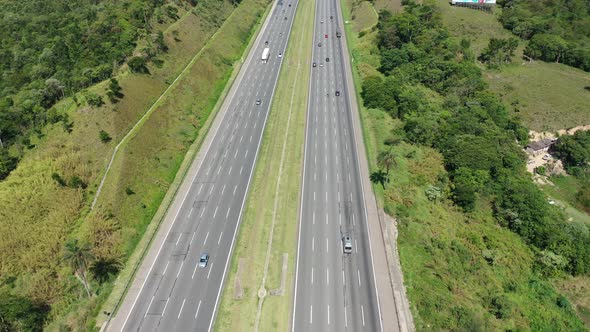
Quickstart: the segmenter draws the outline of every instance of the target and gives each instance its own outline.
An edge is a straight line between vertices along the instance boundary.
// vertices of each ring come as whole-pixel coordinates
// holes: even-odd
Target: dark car
[[[329,62],[329,57],[326,57],[326,62]]]
[[[328,34],[325,34],[325,38],[328,38]]]
[[[318,47],[321,47],[322,45],[322,43],[320,41],[318,44]]]
[[[318,66],[317,65],[315,62],[311,65],[314,67]]]
[[[340,96],[340,91],[336,90],[335,92],[335,96]]]
[[[199,267],[201,268],[205,268],[207,266],[209,258],[209,254],[207,253],[203,253],[200,258],[199,263]]]
[[[330,16],[330,19],[333,19],[333,16]]]
[[[268,45],[269,42],[267,41],[265,41],[265,45]]]

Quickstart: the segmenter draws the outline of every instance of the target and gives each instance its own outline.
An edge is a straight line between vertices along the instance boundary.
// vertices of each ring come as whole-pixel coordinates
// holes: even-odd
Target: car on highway
[[[328,38],[328,33],[327,35],[326,33],[324,38]]]
[[[269,42],[267,41],[265,41],[265,45],[268,45]]]
[[[314,67],[316,67],[317,65],[314,61],[312,65]]]
[[[333,16],[330,16],[330,19],[333,20]]]
[[[256,101],[256,105],[261,105],[261,99],[257,99]]]
[[[335,91],[335,96],[340,96],[340,91],[338,90]]]
[[[283,57],[282,56],[282,52],[279,52],[278,55],[279,58]]]
[[[320,23],[322,23],[323,25],[324,21],[322,19]]]
[[[326,62],[329,62],[329,57],[326,57]]]
[[[323,63],[320,63],[320,67],[323,67]]]
[[[318,47],[321,47],[322,45],[322,43],[320,41],[318,44]]]
[[[203,253],[200,258],[199,261],[199,266],[200,268],[204,268],[207,267],[209,259],[209,254],[207,253]]]
[[[352,253],[352,240],[351,236],[347,235],[343,237],[343,251],[345,254],[349,254]]]

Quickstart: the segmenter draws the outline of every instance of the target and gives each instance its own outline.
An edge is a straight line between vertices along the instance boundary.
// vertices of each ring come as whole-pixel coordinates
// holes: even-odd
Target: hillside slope
[[[124,264],[158,208],[188,149],[203,127],[231,72],[233,63],[239,59],[268,1],[245,0],[238,6],[231,1],[202,0],[193,9],[189,6],[176,7],[176,20],[160,25],[167,50],[155,56],[142,72],[132,72],[125,66],[119,69],[116,77],[121,88],[121,94],[114,102],[105,96],[111,82],[102,82],[57,103],[54,107],[56,114],[67,115],[67,121],[59,121],[41,128],[41,134],[31,139],[31,149],[26,151],[18,167],[0,185],[0,270],[0,297],[10,300],[0,303],[0,311],[25,310],[8,323],[18,325],[30,318],[35,326],[53,321],[49,329],[93,330],[92,318],[112,287],[113,277]],[[169,91],[171,97],[163,98],[149,118],[145,119],[135,136],[122,149],[110,174],[95,210],[90,214],[89,205],[114,147],[136,123],[190,61],[191,65],[175,87]],[[85,269],[74,269],[64,257],[64,244],[74,238],[89,245],[89,260]],[[74,274],[87,276],[92,297],[88,300],[82,284]],[[138,43],[134,54],[143,54],[146,44]],[[93,103],[97,96],[101,97],[104,103]],[[226,24],[228,17],[237,17]],[[224,43],[215,43],[216,38]]]
[[[526,133],[493,94],[481,90],[486,86],[473,55],[474,51],[488,43],[473,41],[469,43],[453,36],[457,32],[448,27],[445,16],[429,1],[423,6],[409,3],[402,14],[382,14],[376,27],[357,28],[359,11],[348,12],[353,24],[347,27],[361,32],[351,34],[358,84],[365,106],[362,110],[365,138],[373,173],[374,189],[386,211],[397,218],[399,234],[398,241],[402,266],[417,330],[458,330],[475,331],[508,330],[536,331],[541,330],[585,330],[567,299],[555,290],[546,274],[543,260],[549,253],[538,248],[545,245],[536,241],[544,236],[539,231],[561,233],[568,226],[556,210],[548,208],[546,201],[524,172],[524,162],[515,141],[526,138]],[[554,215],[559,225],[548,226],[542,216],[525,215],[523,208],[531,203]],[[527,219],[507,224],[503,214],[509,209]],[[502,162],[491,166],[490,161],[501,155]],[[527,234],[523,230],[533,225],[540,227]],[[495,143],[486,147],[488,139]],[[551,250],[562,250],[555,245]]]

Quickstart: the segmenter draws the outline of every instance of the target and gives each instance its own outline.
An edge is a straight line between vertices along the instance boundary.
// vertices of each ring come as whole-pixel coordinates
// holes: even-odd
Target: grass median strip
[[[288,331],[292,299],[293,278],[295,262],[299,198],[308,92],[309,70],[311,63],[311,53],[309,47],[312,41],[314,2],[310,0],[300,0],[277,89],[268,121],[247,205],[240,229],[237,245],[233,255],[229,278],[225,286],[216,324],[216,331],[242,331],[256,329],[260,331]],[[283,272],[283,254],[287,254],[286,277],[282,295],[273,295],[274,291],[280,289]],[[236,297],[235,284],[241,285],[241,296]],[[238,277],[238,264],[241,268]]]

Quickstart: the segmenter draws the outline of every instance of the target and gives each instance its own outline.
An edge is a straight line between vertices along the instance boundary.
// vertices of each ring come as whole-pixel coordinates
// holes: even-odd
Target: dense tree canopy
[[[526,0],[502,0],[503,9],[500,19],[504,27],[512,31],[515,35],[530,41],[525,50],[525,55],[535,59],[564,63],[590,72],[590,0],[554,0],[548,1]]]
[[[560,137],[552,147],[552,152],[560,159],[561,159],[568,172],[579,175],[582,175],[590,170],[590,131],[578,131],[573,135],[567,135]]]
[[[161,32],[153,31],[152,22],[172,19],[177,8],[168,4],[169,0],[71,0],[57,1],[31,0],[25,1],[5,0],[0,8],[0,132],[1,150],[27,139],[32,131],[48,123],[66,120],[63,116],[52,116],[48,111],[58,100],[111,77],[115,68],[124,62],[134,51],[138,40],[147,39],[152,46],[141,52],[148,56],[167,50]],[[10,159],[0,154],[0,180],[17,165],[14,161],[18,154],[13,151]],[[145,72],[145,59],[141,57],[136,68]]]
[[[587,232],[573,231],[560,210],[548,204],[546,197],[534,184],[525,170],[522,147],[527,141],[527,130],[511,117],[499,98],[487,90],[480,70],[475,63],[467,41],[452,38],[444,27],[435,6],[430,4],[417,5],[411,1],[404,1],[407,5],[403,13],[395,15],[385,11],[380,14],[378,28],[378,44],[381,56],[381,76],[368,77],[362,84],[362,96],[367,107],[380,108],[403,121],[403,133],[407,142],[435,147],[444,157],[444,162],[451,179],[450,199],[467,211],[473,210],[479,197],[485,197],[487,202],[491,202],[498,222],[518,234],[534,248],[545,252],[543,257],[556,258],[552,261],[564,262],[563,269],[572,274],[590,274],[590,239]],[[513,39],[493,41],[484,53],[485,61],[501,63],[510,56],[517,44]],[[569,161],[576,165],[587,163],[588,159],[585,153],[580,152],[587,139],[579,139],[574,143],[567,139],[556,145],[557,150],[567,144]],[[538,261],[547,263],[547,259]]]

